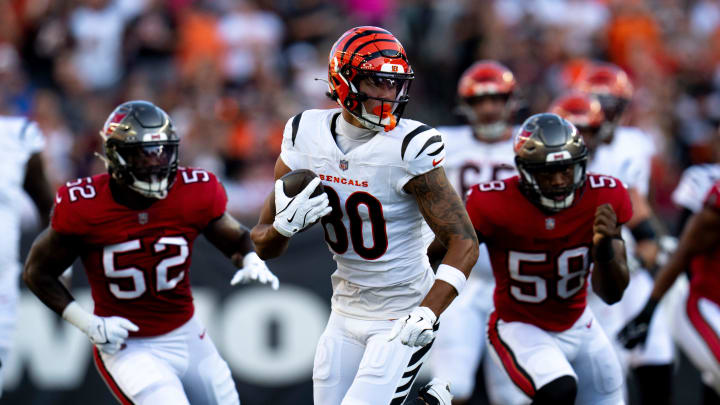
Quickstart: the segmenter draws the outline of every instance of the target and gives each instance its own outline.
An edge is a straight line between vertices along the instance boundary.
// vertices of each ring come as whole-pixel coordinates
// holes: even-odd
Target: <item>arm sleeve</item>
[[[214,174],[210,174],[211,178],[210,185],[210,189],[207,193],[211,196],[211,200],[209,214],[204,223],[203,227],[221,216],[226,212],[228,199],[226,192],[222,184]]]
[[[712,187],[708,193],[704,201],[704,205],[713,209],[720,212],[720,182],[716,182]]]
[[[295,170],[301,167],[301,155],[297,148],[296,139],[302,115],[302,113],[289,119],[284,128],[280,157],[285,164],[292,170]]]
[[[689,167],[683,174],[680,181],[672,194],[672,199],[673,203],[680,207],[685,208],[693,212],[697,212],[702,208],[703,200],[706,195],[706,191],[712,187],[712,182],[708,176],[704,176],[699,167]]]
[[[479,189],[477,184],[468,190],[466,201],[466,209],[476,232],[479,238],[485,239],[491,235],[492,227],[491,223],[486,219],[488,217],[482,208],[488,203],[481,200],[482,193]]]
[[[406,170],[405,175],[401,177],[397,186],[398,190],[402,190],[406,183],[413,178],[426,173],[436,168],[444,165],[446,151],[444,137],[440,132],[433,128],[425,125],[422,125],[404,137],[401,146],[401,157],[404,161]],[[414,131],[419,131],[415,135]]]
[[[614,197],[612,204],[613,208],[616,213],[618,224],[624,224],[630,220],[633,214],[632,205],[628,191],[626,186],[622,183],[620,183],[621,186],[615,188],[616,191]]]
[[[39,127],[35,122],[29,121],[22,126],[20,138],[24,148],[28,154],[28,156],[37,153],[42,152],[45,146],[45,139]]]
[[[68,194],[68,188],[64,185],[58,189],[55,197],[55,201],[51,213],[51,228],[59,233],[71,235],[78,235],[83,233],[83,227],[82,216],[75,212],[74,213],[73,207]]]
[[[619,178],[630,188],[634,188],[643,196],[647,196],[649,189],[650,163],[650,158],[641,157],[636,159],[628,160],[622,169]]]

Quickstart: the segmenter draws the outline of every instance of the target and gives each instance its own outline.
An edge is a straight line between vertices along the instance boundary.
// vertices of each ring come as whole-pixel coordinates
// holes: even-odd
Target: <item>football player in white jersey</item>
[[[715,163],[696,164],[689,167],[684,171],[678,184],[672,194],[672,201],[683,210],[676,228],[678,233],[683,229],[686,222],[690,216],[699,212],[702,208],[703,199],[712,187],[714,183],[720,180],[720,147],[720,127],[712,139],[713,143],[715,158]]]
[[[0,179],[0,223],[4,225],[0,234],[0,302],[4,303],[0,307],[0,398],[2,394],[2,364],[7,362],[13,339],[17,314],[17,304],[19,297],[19,277],[21,270],[20,259],[21,205],[23,189],[30,196],[38,211],[41,225],[47,225],[52,204],[52,190],[45,176],[43,160],[41,154],[45,144],[44,138],[37,124],[23,117],[0,116],[0,165],[3,175]]]
[[[468,125],[441,127],[437,128],[445,136],[446,158],[444,165],[448,177],[457,192],[462,196],[475,184],[505,179],[515,174],[511,119],[513,99],[516,83],[513,73],[505,66],[495,61],[481,60],[469,67],[460,78],[457,89],[460,111],[468,121]],[[479,252],[479,257],[465,290],[442,315],[443,328],[439,330],[429,364],[435,377],[451,382],[451,390],[454,396],[453,404],[464,404],[474,392],[478,365],[484,364],[486,388],[493,403],[502,404],[513,403],[507,396],[517,396],[520,400],[525,398],[501,369],[490,359],[484,360],[484,352],[487,321],[493,305],[492,296],[495,283],[486,247],[482,245]],[[430,249],[431,259],[434,255],[434,244]],[[500,384],[495,380],[506,380],[507,384]]]
[[[351,29],[343,34],[334,45],[329,56],[329,95],[343,108],[304,111],[288,121],[275,171],[276,179],[294,169],[309,169],[320,175],[292,200],[284,195],[282,181],[276,181],[275,191],[267,199],[252,235],[260,258],[279,256],[285,249],[290,237],[321,216],[327,244],[338,264],[332,276],[332,312],[326,328],[318,343],[313,371],[314,403],[318,405],[404,404],[415,378],[432,345],[437,327],[437,318],[461,290],[477,258],[477,240],[461,200],[448,181],[442,166],[446,156],[443,136],[434,128],[413,120],[400,118],[408,99],[407,90],[414,75],[402,45],[390,32],[382,28],[365,26]],[[422,233],[425,220],[449,250],[435,276],[430,266]],[[446,383],[431,383],[430,389],[422,391],[432,403],[450,404]],[[311,198],[310,194],[321,181],[326,194]]]
[[[607,63],[593,63],[585,69],[574,86],[575,91],[560,96],[553,104],[550,110],[565,117],[579,127],[590,150],[589,172],[608,174],[618,178],[627,186],[633,206],[633,216],[626,226],[632,235],[625,236],[629,241],[627,248],[634,246],[634,251],[629,251],[627,256],[637,258],[639,266],[629,264],[632,270],[630,283],[619,304],[608,306],[591,293],[588,301],[607,335],[613,338],[631,317],[640,312],[652,288],[652,275],[647,269],[655,269],[660,251],[655,230],[651,221],[652,213],[647,197],[649,182],[651,159],[656,150],[651,137],[638,128],[619,125],[633,94],[633,87],[627,75],[620,67]],[[627,352],[617,341],[615,345],[620,360],[624,367],[633,371],[643,404],[668,404],[671,398],[672,374],[672,363],[674,359],[674,347],[667,320],[664,316],[658,316],[654,321],[647,346]],[[598,104],[602,112],[603,121],[599,126],[595,118],[590,125],[586,118],[598,111]],[[589,97],[583,106],[581,100],[584,96],[577,91],[585,92]]]

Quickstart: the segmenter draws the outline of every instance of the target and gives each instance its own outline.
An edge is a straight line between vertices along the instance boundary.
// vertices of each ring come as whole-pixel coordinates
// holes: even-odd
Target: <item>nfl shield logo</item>
[[[139,224],[143,225],[148,223],[148,213],[146,212],[142,212],[138,214],[138,220]]]
[[[341,169],[344,171],[348,170],[349,165],[347,160],[340,160],[339,165],[340,169]]]
[[[555,222],[554,218],[546,218],[545,222],[545,226],[547,230],[551,230],[555,228]]]

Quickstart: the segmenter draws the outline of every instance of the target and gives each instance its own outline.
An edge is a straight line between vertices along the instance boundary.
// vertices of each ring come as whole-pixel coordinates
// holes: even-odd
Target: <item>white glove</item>
[[[434,378],[419,391],[419,397],[424,400],[428,404],[451,405],[453,397],[454,396],[450,393],[449,382],[438,378]]]
[[[280,234],[286,237],[290,237],[301,230],[305,227],[315,222],[320,218],[330,213],[332,209],[329,205],[327,194],[323,193],[321,195],[311,198],[309,197],[320,183],[320,178],[314,178],[303,190],[294,197],[287,197],[284,193],[282,180],[278,179],[275,183],[275,200],[276,214],[273,226]]]
[[[118,352],[122,347],[130,332],[137,332],[139,327],[127,319],[118,316],[106,317],[99,317],[84,310],[80,305],[73,301],[67,306],[63,312],[62,317],[75,326],[88,336],[91,342],[96,345],[99,349],[108,354],[113,354]]]
[[[240,283],[244,284],[253,281],[257,281],[263,284],[270,283],[273,290],[277,290],[279,287],[279,280],[269,269],[264,261],[257,256],[256,252],[251,252],[243,256],[243,267],[236,271],[231,281],[231,285],[235,285]]]
[[[401,343],[412,347],[417,346],[425,346],[433,340],[434,336],[434,332],[433,327],[437,318],[433,311],[427,307],[416,307],[410,314],[400,319],[396,320],[388,340],[391,341],[400,335]]]

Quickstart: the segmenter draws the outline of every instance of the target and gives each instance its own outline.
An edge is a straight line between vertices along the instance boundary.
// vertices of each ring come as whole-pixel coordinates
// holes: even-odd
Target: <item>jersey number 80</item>
[[[374,260],[380,257],[386,252],[388,245],[388,238],[385,219],[383,215],[382,205],[379,200],[367,192],[359,191],[353,193],[346,199],[344,212],[348,215],[350,240],[348,240],[348,232],[343,221],[343,211],[338,194],[332,187],[325,185],[324,189],[329,198],[329,202],[332,212],[321,219],[325,234],[326,242],[336,254],[344,254],[347,250],[351,241],[354,250],[358,255],[367,260]],[[367,209],[372,232],[373,244],[369,247],[365,246],[363,235],[363,220],[360,214],[360,205],[364,205]]]

